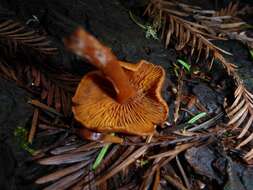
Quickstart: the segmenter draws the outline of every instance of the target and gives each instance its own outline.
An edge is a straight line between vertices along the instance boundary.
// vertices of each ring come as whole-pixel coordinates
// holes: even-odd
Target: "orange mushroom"
[[[113,85],[117,94],[116,98],[119,103],[123,103],[130,97],[135,95],[135,90],[129,83],[128,78],[122,69],[115,55],[111,51],[110,49],[103,45],[95,38],[91,35],[86,32],[83,28],[79,27],[73,34],[70,38],[64,40],[66,47],[71,50],[78,55],[88,60],[92,64],[99,68],[111,82]]]
[[[155,125],[163,123],[166,120],[168,112],[168,107],[161,95],[161,91],[165,77],[165,72],[162,67],[154,65],[143,60],[136,64],[131,64],[119,61],[110,50],[81,28],[78,28],[70,38],[65,41],[66,46],[75,53],[87,59],[93,64],[97,66],[100,70],[91,72],[85,75],[79,84],[73,99],[73,105],[72,109],[76,120],[88,128],[96,131],[105,132],[120,132],[139,135],[149,135],[154,133]]]

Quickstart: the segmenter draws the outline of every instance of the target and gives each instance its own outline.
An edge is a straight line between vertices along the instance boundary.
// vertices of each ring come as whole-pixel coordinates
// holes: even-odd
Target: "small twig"
[[[182,176],[183,176],[184,182],[185,180],[185,184],[188,190],[189,188],[190,190],[190,184],[188,179],[182,166],[178,157],[179,156],[176,156],[176,160],[177,164]]]
[[[28,139],[29,144],[30,142],[31,144],[33,140],[36,132],[38,120],[39,114],[39,109],[37,108],[35,108],[33,116],[32,123]]]
[[[156,170],[156,173],[154,182],[153,186],[153,190],[157,190],[161,188],[159,188],[160,186],[160,177],[161,179],[160,174],[160,170],[159,166]]]
[[[191,116],[193,117],[194,115],[194,113],[189,110],[185,108],[180,108],[180,110],[185,112]]]
[[[198,144],[198,142],[192,142],[190,143],[179,145],[173,150],[171,150],[161,153],[154,155],[149,157],[149,159],[153,159],[157,158],[161,157],[159,158],[166,157],[171,157],[175,158],[178,154],[187,149]]]
[[[146,143],[148,144],[152,141],[153,135],[154,134],[150,135],[146,138]]]
[[[179,113],[181,102],[182,92],[183,82],[182,78],[184,73],[182,69],[178,78],[178,83],[177,92],[177,96],[175,101],[175,105],[174,118],[174,122],[176,123],[179,117]]]
[[[65,168],[62,168],[48,175],[46,175],[37,179],[35,183],[38,184],[42,184],[47,183],[53,181],[55,181],[72,173],[83,168],[91,162],[91,160],[86,160],[88,161],[84,161],[73,165]]]
[[[216,122],[225,114],[221,112],[214,117],[209,120],[208,120],[205,122],[192,128],[188,129],[188,131],[192,132],[197,131],[202,129],[206,129],[210,127],[216,123]]]
[[[208,113],[208,111],[205,107],[201,102],[200,103],[198,99],[195,104],[196,108],[202,112],[204,112]]]
[[[164,178],[170,183],[178,189],[181,190],[187,190],[183,185],[171,177],[172,176],[165,175]]]
[[[131,164],[135,161],[147,151],[148,147],[149,146],[143,146],[141,147],[135,151],[122,162],[115,167],[110,170],[110,171],[100,178],[96,180],[95,184],[98,185],[115,175],[117,173]]]
[[[140,188],[138,189],[148,189],[148,188],[151,184],[153,180],[152,180],[154,176],[154,175],[156,171],[156,175],[157,175],[158,170],[159,172],[159,176],[160,174],[160,168],[159,161],[161,160],[160,158],[156,158],[153,162],[152,166],[147,170],[146,170],[144,175],[143,178],[144,179]],[[154,182],[153,186],[153,190],[154,189],[156,185],[154,184],[157,182]],[[157,176],[155,176],[156,178]],[[159,181],[160,183],[160,180]]]
[[[129,15],[133,22],[143,29],[145,30],[148,28],[146,26],[138,22],[134,17],[131,11],[129,11]]]
[[[63,115],[55,110],[55,109],[48,106],[42,103],[37,100],[29,100],[28,103],[33,105],[44,110],[57,115],[58,116],[63,117]]]
[[[182,143],[188,142],[194,139],[194,137],[183,137],[185,138],[175,139],[170,139],[168,142],[168,140],[156,142],[150,142],[148,145],[145,141],[144,143],[140,142],[137,143],[125,142],[121,145],[125,146],[138,146],[136,147],[146,145],[150,147],[160,145],[165,146],[173,144]]]

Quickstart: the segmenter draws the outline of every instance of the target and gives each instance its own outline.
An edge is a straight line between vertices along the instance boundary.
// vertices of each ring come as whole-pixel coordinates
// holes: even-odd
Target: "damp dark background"
[[[24,22],[36,16],[40,22],[31,24],[36,29],[42,28],[47,31],[60,48],[61,53],[56,60],[51,60],[50,64],[52,64],[56,67],[64,68],[73,72],[82,72],[89,69],[89,66],[81,66],[80,61],[65,51],[62,44],[62,38],[70,33],[77,25],[81,25],[91,32],[102,41],[111,47],[120,59],[135,62],[141,59],[145,59],[161,65],[168,70],[170,63],[176,60],[176,53],[174,49],[164,49],[162,44],[156,41],[146,39],[141,29],[129,19],[128,10],[132,10],[137,14],[141,15],[146,1],[140,0],[62,0],[0,0],[0,18],[16,18]],[[39,189],[39,187],[34,186],[32,182],[35,175],[45,169],[32,162],[25,162],[30,156],[18,146],[13,134],[16,127],[25,125],[32,115],[32,107],[27,104],[27,100],[30,95],[24,90],[20,88],[14,83],[0,78],[0,190],[30,190]],[[216,9],[227,5],[231,1],[227,0],[195,0],[191,3],[202,6],[206,9]],[[227,44],[234,53],[240,53],[241,48],[240,44]],[[239,62],[246,63],[243,56],[247,56],[241,52],[240,57],[236,56]],[[241,0],[242,3],[253,3],[251,0]]]

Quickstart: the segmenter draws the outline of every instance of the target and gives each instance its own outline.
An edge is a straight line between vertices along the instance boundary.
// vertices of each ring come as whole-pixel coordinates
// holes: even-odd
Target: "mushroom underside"
[[[93,130],[103,132],[119,132],[138,135],[149,135],[153,133],[155,125],[160,124],[166,120],[168,111],[167,105],[161,95],[161,90],[165,76],[165,72],[160,66],[156,66],[145,61],[142,61],[137,64],[133,64],[121,63],[121,65],[128,77],[131,85],[137,90],[136,96],[129,99],[126,103],[122,104],[118,103],[115,99],[115,93],[112,89],[112,85],[108,82],[100,71],[91,72],[84,76],[78,87],[75,95],[73,98],[73,110],[76,120],[86,127]]]

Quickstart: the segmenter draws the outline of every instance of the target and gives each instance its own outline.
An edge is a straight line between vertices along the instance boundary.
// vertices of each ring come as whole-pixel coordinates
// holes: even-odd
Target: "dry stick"
[[[32,124],[29,135],[28,140],[29,143],[32,143],[33,139],[35,135],[38,121],[39,113],[39,109],[37,108],[35,108],[32,121]]]
[[[93,154],[97,152],[97,150],[90,150],[92,151],[85,152],[75,153],[52,156],[40,159],[38,162],[39,164],[44,165],[55,165],[70,164],[74,163],[89,160],[93,160],[91,159],[95,156]]]
[[[187,149],[188,148],[189,148],[195,144],[199,144],[197,143],[188,143],[190,144],[186,144],[179,146],[182,148],[178,148],[181,150],[176,151],[178,150],[171,151],[172,154],[169,155],[172,155],[167,158],[165,157],[161,158],[163,157],[157,157],[156,160],[157,158],[159,162],[158,164],[158,168],[160,168],[167,164],[172,160],[181,152]],[[171,183],[176,187],[181,190],[187,190],[184,186],[176,181],[172,178],[170,176],[171,181],[169,181],[169,179],[165,179],[167,180]],[[188,146],[183,146],[186,145]],[[166,178],[166,176],[164,177]]]
[[[132,153],[135,148],[134,146],[129,146],[131,147],[127,147],[129,148],[122,154],[121,155],[117,161],[107,170],[109,171],[111,170],[115,167],[113,166],[117,167],[118,164],[122,161],[126,159],[126,157],[130,157],[129,154]],[[81,181],[80,181],[74,186],[75,187],[71,189],[73,190],[77,190],[84,189],[84,187],[85,187],[90,184],[92,183],[93,186],[94,182],[93,184],[94,180],[92,179],[87,179],[87,177],[85,178]],[[102,180],[101,184],[103,182]],[[91,144],[90,142],[89,144]],[[101,145],[103,145],[102,143]],[[83,188],[81,188],[82,186]]]
[[[148,146],[143,146],[138,149],[126,159],[118,165],[112,169],[112,170],[102,177],[95,182],[95,185],[99,185],[100,184],[106,180],[113,176],[124,168],[131,164],[132,163],[146,152],[148,148]]]
[[[72,153],[83,152],[89,151],[93,149],[98,149],[106,145],[105,143],[91,142],[86,144],[85,144],[75,149],[68,152],[68,153]]]
[[[245,160],[248,161],[252,159],[253,155],[253,149],[251,149],[244,157]]]
[[[187,190],[184,186],[170,176],[167,175],[163,177],[165,178],[165,179],[174,186],[178,188],[180,190]]]
[[[55,148],[51,150],[50,151],[51,154],[53,155],[57,155],[69,152],[73,150],[75,150],[79,148],[81,146],[85,144],[82,142],[80,143],[79,141],[78,143],[67,145],[60,146]]]
[[[156,171],[155,179],[154,184],[152,190],[156,190],[160,189],[160,168],[157,168]]]
[[[166,141],[152,142],[151,141],[148,145],[150,146],[154,146],[158,145],[167,146],[172,144],[189,142],[189,141],[194,139],[196,137],[183,137],[185,138],[175,139],[176,138],[172,139],[166,139]],[[141,146],[146,145],[148,144],[146,142],[130,143],[126,142],[123,144],[121,145],[128,146]]]
[[[205,112],[208,113],[208,111],[205,107],[201,102],[197,101],[195,104],[196,108],[200,110],[201,112]]]
[[[80,170],[73,173],[69,175],[62,178],[54,183],[50,185],[43,189],[46,190],[54,190],[59,189],[63,190],[67,189],[76,183],[81,179],[84,174],[84,173],[83,169],[80,169]]]
[[[94,175],[97,175],[103,172],[107,166],[108,167],[111,163],[112,165],[112,160],[113,160],[115,155],[117,155],[117,152],[118,154],[121,147],[120,145],[116,145],[114,146],[113,147],[111,151],[110,149],[110,151],[107,155],[102,161],[101,163],[96,169],[94,173],[96,174]]]
[[[95,176],[94,178],[94,172],[89,171],[85,177],[86,178],[84,178],[77,183],[71,190],[93,190],[95,189],[94,180]]]
[[[164,153],[158,154],[160,156],[155,155],[148,158],[150,159],[155,158],[155,161],[154,161],[156,164],[153,169],[156,169],[152,171],[151,170],[150,175],[153,175],[154,171],[156,171],[175,158],[179,153],[196,144],[199,144],[195,142],[193,143],[191,143],[180,145],[174,150],[169,151]],[[165,157],[170,156],[167,158]],[[161,155],[164,154],[163,156]],[[182,186],[181,183],[180,185]],[[178,183],[177,181],[176,183]]]
[[[142,190],[143,190],[147,189],[151,182],[150,182],[153,177],[155,172],[159,169],[160,171],[160,167],[159,163],[161,159],[160,158],[156,158],[154,161],[152,167],[151,165],[151,169],[148,169],[145,173],[143,177],[143,179],[144,179],[140,188]],[[154,186],[153,187],[154,189]]]
[[[37,100],[32,100],[28,101],[28,103],[33,105],[39,108],[41,108],[41,109],[57,115],[58,116],[64,117],[63,116],[63,115],[58,112],[54,109],[42,103]]]
[[[74,172],[81,169],[82,168],[83,168],[92,161],[88,160],[87,161],[78,163],[78,164],[73,165],[69,167],[63,168],[65,169],[61,168],[61,169],[54,172],[48,175],[42,177],[36,180],[37,185],[38,184],[41,184],[57,180]]]
[[[128,183],[118,188],[118,190],[138,190],[139,189],[136,183],[132,182]]]
[[[177,181],[178,181],[178,183],[182,184],[184,186],[183,182],[181,178],[177,173],[174,168],[173,169],[172,163],[168,163],[167,166],[164,166],[167,168],[164,174],[164,176],[167,175],[171,176],[171,177]]]
[[[159,163],[160,167],[162,167],[169,163],[172,160],[180,153],[186,150],[187,149],[197,145],[202,144],[199,142],[191,142],[193,143],[184,144],[177,147],[176,148],[176,149],[172,151],[168,151],[164,153],[159,154],[159,156],[155,155],[159,158],[162,158]],[[163,156],[160,154],[164,154]],[[169,156],[168,157],[168,158],[165,157]],[[152,157],[148,158],[151,159],[151,158]]]
[[[149,159],[152,159],[166,157],[171,157],[175,158],[179,153],[199,143],[195,142],[191,142],[193,143],[182,144],[184,145],[179,145],[173,150],[168,151],[155,155],[149,157]]]
[[[210,119],[206,121],[201,124],[197,125],[196,126],[189,129],[186,131],[193,132],[200,130],[204,130],[203,129],[205,130],[212,126],[213,125],[215,125],[218,120],[222,118],[221,117],[225,114],[222,112],[218,113],[217,115]]]
[[[176,157],[176,161],[179,169],[182,175],[184,180],[188,190],[189,188],[190,190],[190,184],[188,179],[182,166],[178,157],[177,155]]]
[[[115,167],[121,163],[119,162],[123,162],[126,158],[127,159],[128,156],[129,158],[132,152],[133,154],[134,149],[135,151],[135,146],[131,146],[127,147],[127,148],[121,155],[112,165],[109,169],[109,170]]]
[[[68,134],[66,133],[64,134],[54,143],[44,148],[40,149],[37,151],[35,152],[37,152],[36,156],[33,156],[32,159],[33,161],[36,160],[40,159],[45,156],[45,152],[46,152],[51,149],[61,145],[61,144],[65,142],[65,138],[66,139]]]
[[[76,184],[72,184],[74,185],[70,188],[68,189],[73,190],[85,190],[85,188],[83,187],[86,182],[87,181],[88,181],[87,177],[88,179],[88,173],[87,173],[80,179],[79,180]]]
[[[175,102],[175,107],[174,118],[174,122],[176,123],[179,117],[179,113],[181,102],[182,90],[183,84],[183,80],[182,78],[184,73],[183,70],[181,70],[180,75],[178,78],[178,83],[177,92],[177,96]]]

